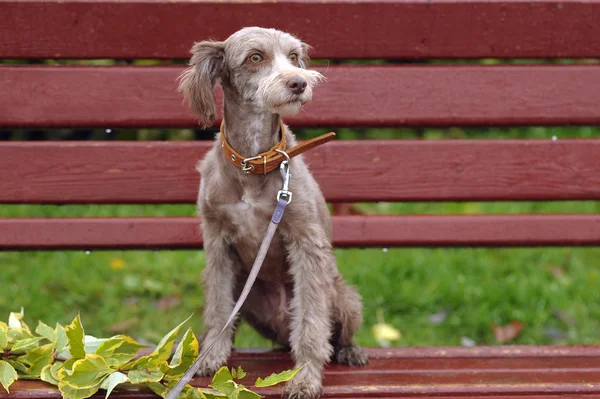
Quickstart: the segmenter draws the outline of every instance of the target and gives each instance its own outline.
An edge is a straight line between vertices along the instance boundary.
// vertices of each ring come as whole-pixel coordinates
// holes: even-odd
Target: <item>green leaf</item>
[[[35,348],[39,346],[38,342],[45,338],[41,337],[37,337],[35,338],[30,338],[22,340],[15,342],[15,343],[11,349],[14,352],[23,352],[27,350]]]
[[[40,375],[40,379],[53,385],[57,386],[59,383],[58,379],[54,378],[54,377],[51,372],[52,364],[48,364],[42,368]]]
[[[121,363],[119,360],[112,358],[105,358],[105,359],[107,363],[111,368],[118,369],[120,368]]]
[[[187,331],[183,338],[178,345],[169,366],[170,370],[167,373],[169,377],[173,377],[183,375],[196,359],[199,351],[199,344],[190,327]]]
[[[133,384],[148,382],[158,382],[163,379],[164,373],[160,370],[138,369],[134,369],[136,370],[131,370],[128,374],[130,380]]]
[[[107,391],[105,399],[107,399],[114,388],[119,384],[124,383],[129,381],[128,376],[122,373],[117,371],[109,375],[101,384],[101,388]]]
[[[66,384],[73,388],[82,389],[86,389],[95,387],[99,387],[104,378],[113,372],[103,358],[94,354],[89,354],[83,359],[78,359],[73,364],[71,374],[61,374],[59,373],[61,384]]]
[[[110,338],[100,344],[95,353],[103,357],[108,361],[111,359],[116,359],[120,365],[121,364],[135,358],[139,349],[146,347],[146,346],[139,343],[130,337],[123,335],[119,335]]]
[[[242,386],[239,386],[236,390],[234,396],[237,396],[238,399],[259,399],[264,397]]]
[[[13,312],[10,313],[8,327],[13,330],[21,333],[25,333],[27,337],[33,337],[30,329],[27,324],[23,321],[24,313],[23,307],[19,313]]]
[[[63,362],[57,361],[54,363],[53,363],[50,369],[50,372],[53,378],[57,380],[59,380],[59,372],[63,366]]]
[[[59,353],[63,352],[67,346],[68,344],[68,337],[67,337],[65,328],[61,325],[57,323],[56,326],[55,330],[56,340],[57,338],[56,351]]]
[[[163,337],[153,352],[154,353],[150,356],[154,356],[158,361],[167,361],[171,355],[172,347],[177,336],[181,328],[192,316],[191,314],[189,317]]]
[[[72,357],[79,359],[85,358],[86,354],[84,344],[84,330],[80,318],[79,313],[74,320],[68,325],[67,325],[65,329],[68,340],[69,346],[69,351]]]
[[[233,380],[233,378],[229,370],[226,366],[222,366],[216,373],[210,385],[209,386],[226,395],[229,396],[233,393],[237,386],[237,385]]]
[[[22,313],[11,312],[9,316],[8,325],[9,328],[14,329],[21,329],[22,327],[21,321],[23,317]]]
[[[66,360],[63,364],[63,368],[58,371],[59,376],[59,380],[62,380],[64,377],[62,373],[66,375],[71,375],[73,366],[78,359],[72,358]]]
[[[89,397],[95,394],[100,388],[101,382],[99,382],[95,385],[91,387],[87,388],[77,388],[65,383],[61,382],[58,387],[63,397],[69,399],[84,399]]]
[[[40,321],[38,321],[38,325],[35,331],[37,334],[51,342],[54,342],[56,338],[56,334],[54,329],[44,323]]]
[[[17,327],[13,328],[9,327],[7,331],[8,337],[8,346],[10,346],[10,341],[14,342],[27,339],[34,338],[29,329],[22,326],[27,326],[23,323],[20,323],[21,327],[15,328]]]
[[[165,398],[168,390],[168,388],[161,383],[159,382],[149,382],[145,384],[147,385],[146,386],[156,394],[162,397],[163,398]]]
[[[84,337],[84,348],[86,353],[96,353],[97,350],[100,345],[108,339],[95,338],[97,337],[86,335]]]
[[[268,387],[276,385],[282,382],[290,381],[307,363],[296,369],[291,370],[287,370],[277,374],[272,374],[263,380],[259,377],[256,381],[255,386],[258,387]]]
[[[0,351],[1,351],[7,348],[8,344],[8,335],[7,333],[8,329],[6,326],[2,325],[0,325]]]
[[[123,366],[123,370],[141,369],[156,368],[162,363],[168,360],[171,354],[172,347],[178,333],[181,328],[192,316],[190,316],[161,339],[154,351],[149,355],[141,357],[134,362]]]
[[[17,371],[6,361],[0,360],[0,383],[9,394],[9,388],[14,381],[18,379]]]
[[[10,360],[9,358],[8,362],[19,372],[23,373],[24,375],[28,375],[29,373],[29,368],[25,365],[22,363],[15,360]]]
[[[216,399],[227,398],[227,396],[220,392],[212,389],[203,388],[201,389],[199,388],[203,394],[207,399]]]
[[[187,384],[180,395],[180,398],[183,399],[206,399],[206,398],[202,392],[202,391],[197,388],[193,387]]]
[[[239,365],[237,370],[233,368],[231,369],[231,373],[234,379],[242,379],[247,375],[243,370],[241,366],[240,367]]]
[[[39,378],[42,370],[46,365],[51,363],[54,359],[53,354],[55,346],[54,342],[39,347],[34,349],[23,355],[18,358],[18,360],[29,367],[28,376]]]

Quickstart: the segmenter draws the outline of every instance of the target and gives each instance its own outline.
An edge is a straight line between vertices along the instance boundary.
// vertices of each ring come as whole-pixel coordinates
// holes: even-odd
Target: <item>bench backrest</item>
[[[24,1],[0,0],[0,59],[147,59],[186,60],[193,42],[208,38],[223,39],[245,25],[266,25],[294,33],[314,47],[313,58],[331,60],[330,65],[316,66],[327,78],[303,113],[285,121],[293,127],[416,126],[600,125],[600,63],[549,63],[549,59],[600,58],[600,0],[470,1],[414,0],[345,2],[286,1],[257,3],[253,1],[200,2],[159,0],[135,2]],[[376,201],[600,200],[600,139],[556,140],[457,140],[335,141],[306,155],[327,199],[333,202]],[[210,146],[205,142],[4,142],[0,143],[0,203],[52,204],[111,203],[194,203],[199,179],[193,166]],[[142,65],[125,61],[119,66],[0,65],[0,128],[83,127],[87,128],[194,127],[195,123],[183,105],[175,82],[184,65]],[[463,246],[600,245],[600,215],[520,215],[334,216],[334,241],[337,246]],[[31,218],[0,219],[0,249],[107,248],[192,248],[202,245],[197,218],[156,218],[39,219]],[[545,60],[544,64],[426,63],[422,60],[533,58]],[[393,60],[385,65],[352,65],[336,61],[350,59]]]

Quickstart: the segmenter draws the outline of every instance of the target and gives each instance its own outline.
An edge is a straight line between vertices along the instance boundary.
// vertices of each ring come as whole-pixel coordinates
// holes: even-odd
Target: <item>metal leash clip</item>
[[[287,158],[280,165],[280,170],[283,180],[283,188],[278,191],[277,198],[278,202],[284,196],[288,204],[292,202],[292,193],[289,189],[289,184],[291,177],[291,173],[290,158],[286,152],[282,150],[278,149],[276,151],[284,155]]]

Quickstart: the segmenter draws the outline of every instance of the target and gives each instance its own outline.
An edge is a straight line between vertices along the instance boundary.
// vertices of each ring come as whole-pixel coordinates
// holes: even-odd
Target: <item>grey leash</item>
[[[194,376],[200,367],[202,361],[213,347],[222,334],[233,321],[247,297],[259,272],[265,258],[278,225],[282,218],[287,205],[291,202],[292,194],[289,190],[289,182],[291,177],[290,170],[290,160],[287,154],[280,150],[276,150],[283,154],[288,159],[280,164],[280,171],[283,178],[283,188],[277,193],[277,204],[259,250],[244,287],[236,304],[227,321],[221,330],[209,345],[204,348],[195,361],[176,384],[168,393],[165,399],[175,399]]]

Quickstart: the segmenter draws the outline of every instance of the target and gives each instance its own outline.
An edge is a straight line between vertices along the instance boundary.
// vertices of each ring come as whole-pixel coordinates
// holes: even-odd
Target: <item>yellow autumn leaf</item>
[[[124,260],[120,258],[115,258],[117,259],[113,259],[110,263],[109,266],[111,270],[116,271],[121,269],[125,266],[125,262]]]
[[[377,310],[377,317],[378,321],[372,328],[372,334],[375,340],[381,344],[385,346],[385,344],[391,341],[396,341],[401,339],[401,335],[400,331],[389,324],[385,323],[383,317],[383,313],[381,310]]]
[[[390,325],[386,323],[376,323],[372,328],[372,334],[374,338],[378,341],[396,341],[401,339],[401,332]]]

